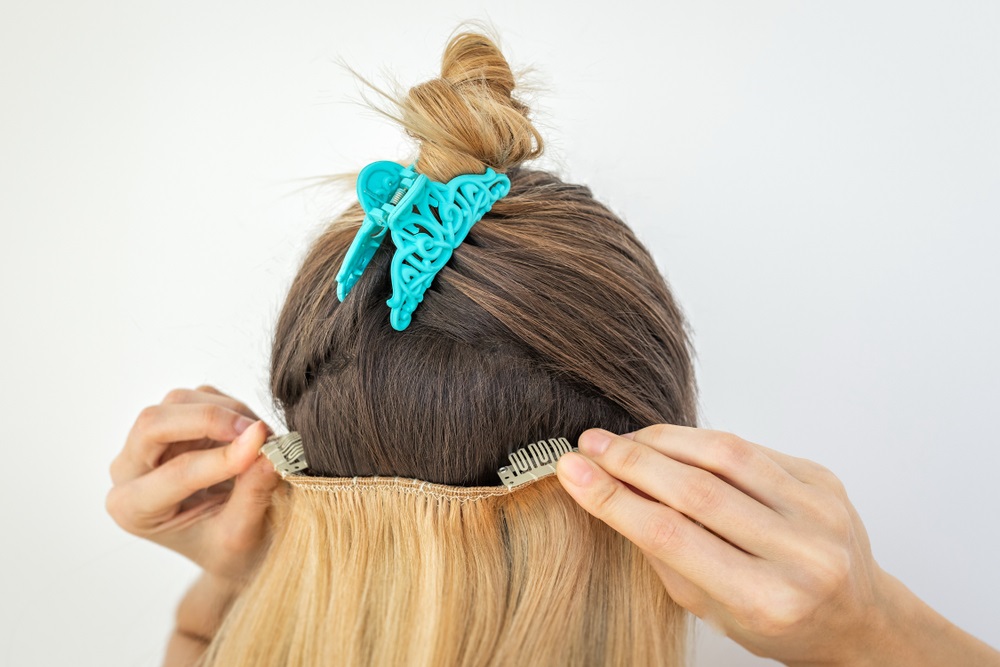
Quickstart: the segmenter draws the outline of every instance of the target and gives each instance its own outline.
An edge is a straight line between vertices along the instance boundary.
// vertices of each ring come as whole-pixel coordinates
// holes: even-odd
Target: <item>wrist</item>
[[[849,667],[918,667],[924,665],[961,664],[961,660],[952,664],[950,660],[961,654],[961,643],[955,635],[961,631],[917,596],[898,579],[880,568],[878,574],[879,585],[876,609],[869,626],[871,630],[867,640],[858,648],[864,651]]]
[[[808,661],[783,662],[788,667],[818,667],[823,664],[829,667],[915,667],[925,664],[926,655],[920,643],[940,634],[942,628],[936,628],[938,621],[947,622],[928,607],[897,579],[876,565],[875,586],[871,603],[854,621],[854,629],[840,644],[843,653],[835,657],[829,654],[812,656]]]
[[[193,583],[179,603],[175,616],[176,631],[187,636],[207,642],[213,637],[232,603],[244,588],[243,582],[205,571],[202,572],[198,579]]]
[[[868,639],[861,648],[866,652],[855,663],[860,667],[876,666],[917,665],[919,658],[919,651],[914,655],[920,638],[933,628],[935,619],[926,612],[934,613],[894,576],[879,568],[877,578],[878,582],[876,611],[870,624],[871,632]]]

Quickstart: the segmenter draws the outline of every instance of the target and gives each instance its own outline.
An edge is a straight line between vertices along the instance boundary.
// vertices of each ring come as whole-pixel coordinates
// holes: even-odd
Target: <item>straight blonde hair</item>
[[[229,612],[204,658],[204,664],[260,667],[282,665],[355,665],[500,667],[510,665],[642,666],[683,664],[686,613],[670,599],[656,573],[637,547],[575,504],[553,476],[509,492],[504,487],[454,487],[398,478],[302,478],[294,480],[279,503],[275,540],[257,574]]]

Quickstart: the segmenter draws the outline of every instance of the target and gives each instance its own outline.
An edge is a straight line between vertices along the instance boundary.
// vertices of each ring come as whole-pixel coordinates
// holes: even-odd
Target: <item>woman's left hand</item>
[[[560,482],[581,506],[641,547],[674,600],[756,654],[791,664],[861,664],[873,655],[889,614],[887,597],[894,584],[874,560],[866,531],[837,476],[818,464],[771,450],[724,432],[661,424],[620,437],[597,428],[584,432],[578,441],[581,454],[567,453],[556,463]]]
[[[123,529],[185,555],[212,576],[240,585],[248,578],[267,547],[269,529],[266,518],[274,492],[281,480],[267,457],[257,454],[272,430],[243,403],[206,384],[194,389],[172,389],[158,405],[147,406],[140,412],[122,448],[109,467],[113,485],[106,497],[106,510]]]

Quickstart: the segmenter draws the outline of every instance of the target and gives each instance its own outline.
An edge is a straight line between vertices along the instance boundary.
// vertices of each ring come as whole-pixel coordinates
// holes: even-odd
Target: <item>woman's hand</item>
[[[258,456],[258,451],[272,431],[242,403],[205,384],[195,389],[173,389],[160,404],[143,408],[126,439],[124,447],[111,463],[110,470],[113,485],[106,498],[106,510],[123,529],[183,554],[211,574],[234,582],[245,582],[264,546],[267,537],[265,515],[280,478],[267,458]]]
[[[838,478],[821,465],[774,451],[724,432],[661,424],[619,437],[597,428],[584,432],[578,441],[581,454],[567,453],[556,463],[559,481],[582,507],[640,546],[675,601],[754,653],[794,665],[877,665],[1000,664],[1000,654],[944,620],[875,563],[864,526]]]

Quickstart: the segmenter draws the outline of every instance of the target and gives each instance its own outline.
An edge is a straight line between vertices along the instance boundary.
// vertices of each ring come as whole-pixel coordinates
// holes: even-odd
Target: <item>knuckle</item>
[[[663,423],[659,423],[646,427],[643,430],[648,432],[650,436],[653,440],[662,440],[666,438],[669,425]]]
[[[118,487],[113,486],[106,495],[105,500],[105,510],[116,522],[118,521],[119,505],[118,503],[119,499],[119,495],[117,491]]]
[[[684,509],[700,515],[710,515],[715,513],[720,507],[723,501],[723,496],[718,478],[710,473],[699,471],[693,471],[684,485],[682,483],[682,501]]]
[[[827,519],[827,526],[832,536],[838,544],[846,545],[850,542],[853,532],[853,521],[850,513],[846,507],[840,503],[839,498],[830,503]]]
[[[221,406],[214,404],[207,403],[200,406],[199,417],[209,433],[217,430],[225,430],[232,418],[232,413]]]
[[[182,403],[188,401],[190,396],[190,390],[182,388],[175,388],[168,391],[161,402],[165,404],[176,403]]]
[[[105,500],[105,509],[107,513],[115,522],[119,527],[130,533],[134,533],[128,518],[128,506],[127,493],[122,486],[113,486],[106,495]]]
[[[221,392],[215,387],[209,384],[201,384],[196,387],[196,391],[221,394]]]
[[[610,515],[613,511],[619,499],[622,488],[621,482],[610,482],[595,485],[591,493],[590,502],[596,514],[600,517]]]
[[[619,466],[621,470],[630,472],[638,470],[643,463],[644,453],[642,446],[637,443],[633,443],[625,439],[629,444],[623,447],[623,451],[618,460]]]
[[[814,480],[819,483],[825,483],[829,482],[832,476],[832,472],[824,466],[814,461],[809,461],[809,471]]]
[[[677,552],[683,547],[684,539],[680,522],[677,517],[661,512],[656,512],[649,519],[644,533],[647,537],[648,548],[655,554],[668,554]]]
[[[853,519],[843,496],[833,491],[822,488],[818,488],[803,498],[802,510],[815,524],[816,528],[839,544],[847,544],[851,541],[854,531]]]
[[[817,552],[810,564],[810,571],[813,575],[812,582],[812,587],[820,599],[828,599],[844,586],[850,575],[851,563],[850,554],[846,548],[834,546],[830,546]]]
[[[797,627],[811,615],[813,608],[808,597],[792,587],[782,588],[772,602],[770,613],[764,615],[765,624],[762,631],[774,636],[783,636],[793,632]]]
[[[710,436],[709,445],[716,449],[734,440],[738,440],[740,438],[733,433],[726,431],[706,429],[706,435]]]
[[[752,633],[759,636],[774,639],[785,637],[794,634],[796,628],[811,615],[814,607],[802,593],[793,587],[786,585],[780,585],[773,588],[766,594],[744,606],[740,611],[743,626]]]
[[[808,521],[810,525],[823,524],[827,523],[831,510],[831,505],[836,505],[839,501],[829,492],[816,486],[807,486],[802,488],[798,498],[798,510],[802,517]]]
[[[133,430],[139,432],[145,432],[151,430],[159,418],[160,411],[158,406],[152,405],[143,408],[139,413],[134,423]]]
[[[745,469],[756,453],[751,444],[735,435],[722,432],[719,436],[715,446],[715,454],[720,470],[730,473]]]
[[[250,408],[247,404],[243,402],[236,399],[231,399],[235,405],[234,410],[239,413],[246,416],[251,416],[249,415],[257,416]]]
[[[120,469],[121,464],[120,461],[120,455],[114,457],[110,463],[108,469],[109,474],[111,479],[114,480],[118,478],[118,472]]]
[[[837,497],[846,499],[848,494],[845,486],[840,478],[831,471],[828,471],[826,482],[826,488],[833,492]]]
[[[810,477],[814,484],[822,488],[839,493],[845,492],[844,486],[839,477],[826,467],[816,462],[810,461],[809,470]]]

